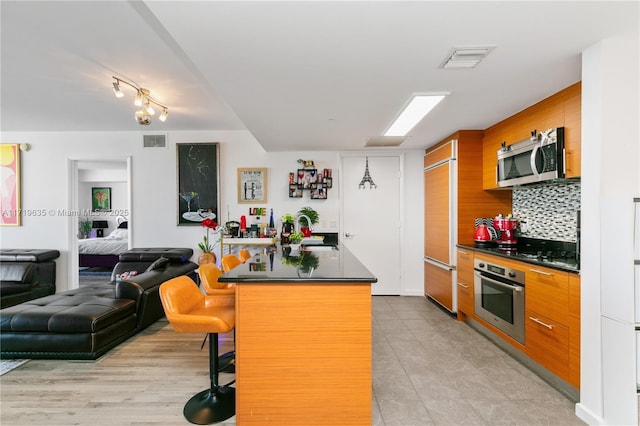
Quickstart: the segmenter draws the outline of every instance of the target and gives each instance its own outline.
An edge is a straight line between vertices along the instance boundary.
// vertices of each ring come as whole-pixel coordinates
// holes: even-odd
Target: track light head
[[[168,115],[168,107],[157,101],[150,96],[150,90],[140,87],[136,84],[122,79],[118,77],[113,76],[113,90],[116,97],[123,97],[124,95],[119,87],[122,82],[137,91],[134,104],[142,108],[135,112],[135,118],[138,123],[142,125],[147,125],[151,123],[151,116],[155,114],[155,110],[152,105],[153,104],[162,109],[162,112],[159,118],[160,121],[165,122]]]
[[[149,114],[147,115],[154,115],[155,113],[155,111],[151,105],[148,99],[147,98],[147,102],[145,104],[143,109]]]
[[[121,90],[118,81],[116,80],[113,84],[113,89],[114,93],[117,98],[120,98],[124,96],[124,94]]]
[[[143,102],[143,96],[142,89],[138,89],[137,92],[134,102],[134,105],[138,106],[142,106]]]

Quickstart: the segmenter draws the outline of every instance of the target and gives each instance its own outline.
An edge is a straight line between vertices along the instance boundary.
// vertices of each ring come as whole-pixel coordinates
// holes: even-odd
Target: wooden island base
[[[241,425],[257,424],[284,425],[372,425],[371,283],[353,282],[340,282],[332,283],[307,281],[275,283],[238,282],[236,298],[236,422]]]

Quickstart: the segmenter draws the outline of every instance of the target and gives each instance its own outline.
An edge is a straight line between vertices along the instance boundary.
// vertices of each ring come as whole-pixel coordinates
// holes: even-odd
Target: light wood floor
[[[1,411],[0,422],[1,426],[26,425],[67,426],[72,425],[160,425],[167,426],[188,424],[182,414],[183,406],[190,397],[209,386],[208,365],[208,343],[200,350],[204,335],[189,333],[176,333],[163,318],[96,361],[33,360],[0,378]],[[221,354],[233,347],[233,333],[219,336]],[[232,381],[234,376],[222,373],[220,379],[221,383]],[[235,424],[235,418],[231,418],[230,424]]]

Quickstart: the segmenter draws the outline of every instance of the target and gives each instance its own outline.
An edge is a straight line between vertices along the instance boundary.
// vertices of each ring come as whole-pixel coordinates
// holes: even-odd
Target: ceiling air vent
[[[453,49],[452,51],[443,63],[443,68],[448,69],[473,68],[491,52],[496,46],[478,46],[476,47],[458,47]]]
[[[376,136],[368,138],[365,146],[370,147],[393,147],[398,146],[404,142],[408,138],[404,136]]]
[[[166,135],[143,135],[143,148],[166,148]]]

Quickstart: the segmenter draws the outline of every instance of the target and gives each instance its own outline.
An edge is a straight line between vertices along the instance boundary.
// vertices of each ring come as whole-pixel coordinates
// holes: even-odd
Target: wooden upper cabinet
[[[455,158],[456,153],[455,150],[455,139],[451,139],[440,143],[435,146],[427,151],[424,157],[424,167],[425,169],[432,166],[451,158]]]
[[[581,177],[581,83],[571,86],[573,89],[565,103],[565,157],[566,165],[565,169],[567,178]]]
[[[531,133],[534,129],[539,133],[553,127],[565,127],[566,178],[580,177],[581,112],[581,83],[579,82],[504,120],[485,130],[483,142],[483,189],[498,189],[496,170],[497,164],[497,152],[504,140],[508,146],[531,137]]]

